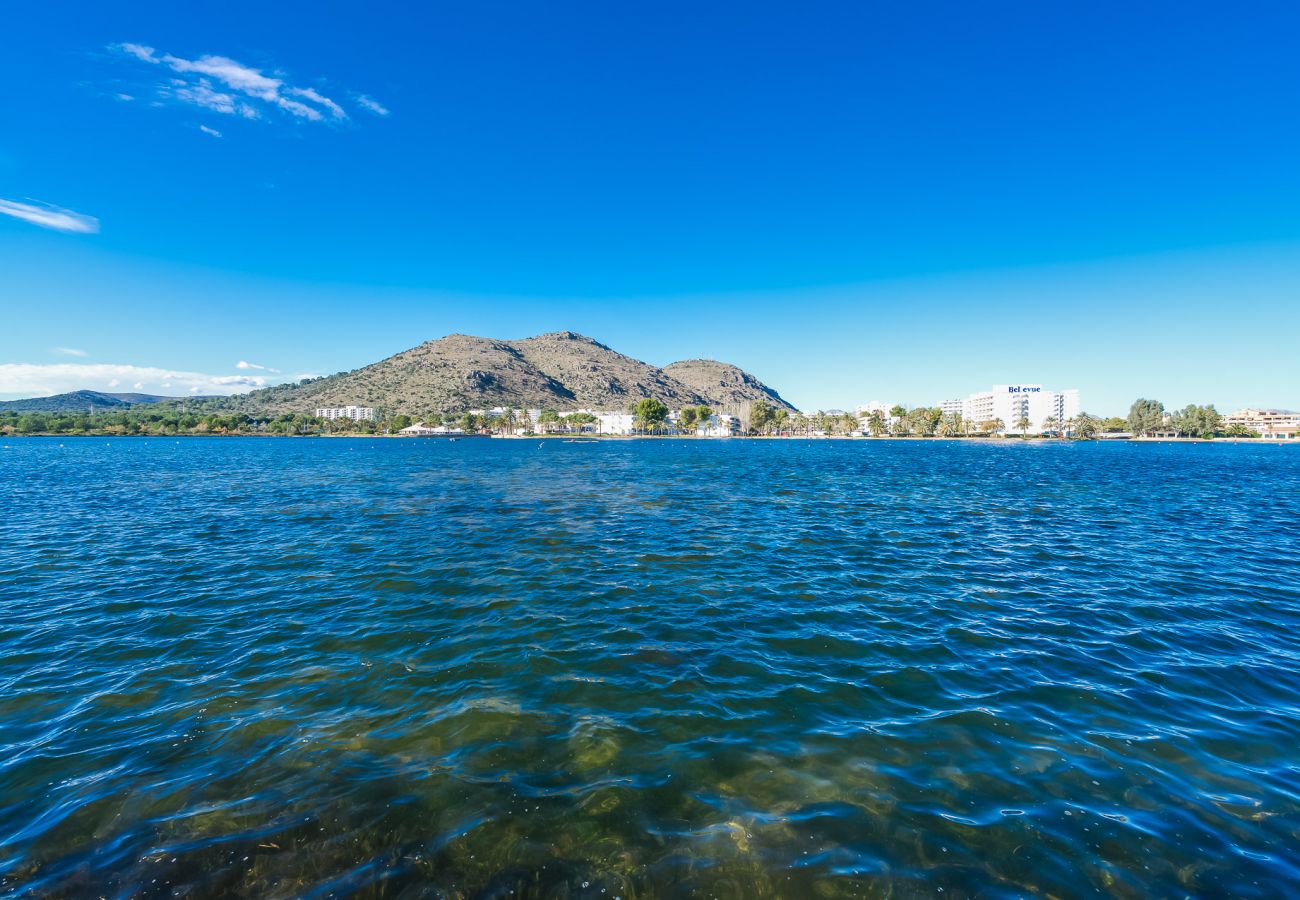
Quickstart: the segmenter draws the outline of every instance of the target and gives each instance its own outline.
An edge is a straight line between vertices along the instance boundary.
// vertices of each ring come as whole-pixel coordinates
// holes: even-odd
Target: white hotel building
[[[317,418],[329,420],[344,418],[354,420],[375,420],[375,408],[354,406],[349,405],[344,407],[328,408],[318,408],[315,412]]]
[[[1028,434],[1043,433],[1047,419],[1055,418],[1058,429],[1064,429],[1064,423],[1080,413],[1079,390],[1049,391],[1038,384],[998,384],[989,391],[972,394],[964,400],[944,400],[936,405],[945,412],[960,412],[964,420],[976,427],[985,422],[1001,420],[1000,433],[1018,433],[1021,429],[1017,426],[1022,417],[1029,419]]]

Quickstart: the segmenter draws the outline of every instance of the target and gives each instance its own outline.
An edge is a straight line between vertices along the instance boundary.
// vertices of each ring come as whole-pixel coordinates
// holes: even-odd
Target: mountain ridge
[[[554,331],[515,341],[455,333],[428,341],[361,368],[316,379],[264,388],[243,395],[189,400],[210,408],[258,415],[311,414],[316,408],[352,405],[372,406],[388,414],[424,415],[503,406],[533,408],[623,410],[642,397],[655,397],[673,408],[704,404],[720,411],[746,412],[750,403],[760,399],[787,411],[795,409],[774,390],[739,367],[711,360],[687,360],[661,368],[625,355],[590,337],[571,331]],[[686,378],[674,376],[673,366]]]
[[[42,397],[18,399],[0,402],[0,412],[74,412],[120,410],[134,406],[168,402],[184,398],[138,393],[113,393],[83,389]]]

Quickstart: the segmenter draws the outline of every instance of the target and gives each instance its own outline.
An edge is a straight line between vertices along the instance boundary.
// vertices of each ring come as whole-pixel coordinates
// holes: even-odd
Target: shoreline
[[[1004,445],[1066,443],[1153,444],[1193,444],[1300,445],[1300,440],[1228,437],[1208,438],[1190,437],[1084,438],[999,436],[926,436],[774,435],[734,435],[725,437],[685,435],[577,435],[571,434],[495,435],[473,434],[451,435],[416,435],[351,433],[331,434],[209,433],[141,434],[89,433],[76,434],[44,432],[29,434],[12,434],[0,436],[5,441],[31,438],[94,439],[151,439],[163,438],[182,439],[205,438],[236,439],[387,439],[447,441],[467,439],[476,440],[529,440],[589,443],[623,441],[831,441],[866,442],[965,442]]]

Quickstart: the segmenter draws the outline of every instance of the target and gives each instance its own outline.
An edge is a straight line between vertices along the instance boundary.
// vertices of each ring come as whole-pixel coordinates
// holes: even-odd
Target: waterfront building
[[[740,421],[737,416],[725,413],[715,413],[697,428],[696,432],[697,436],[712,437],[727,437],[737,435],[740,430]]]
[[[319,408],[314,412],[317,418],[331,420],[344,418],[358,421],[363,420],[373,421],[376,417],[374,408],[349,405],[349,406],[330,408]]]
[[[964,401],[960,399],[953,399],[949,400],[942,400],[936,405],[944,415],[950,415],[964,415]]]
[[[449,425],[430,426],[422,422],[413,424],[405,428],[399,430],[398,435],[417,436],[461,435],[465,433],[462,429]]]
[[[897,418],[891,415],[891,410],[897,406],[901,406],[903,404],[881,402],[876,399],[865,404],[861,404],[856,407],[855,411],[859,424],[859,433],[870,434],[870,417],[873,412],[881,415],[886,432],[892,432]]]
[[[890,410],[900,404],[888,403],[874,400],[864,404],[858,405],[855,410],[856,415],[860,418],[864,418],[868,416],[873,412],[878,412],[889,418]]]
[[[960,409],[952,408],[953,412],[960,412],[964,420],[977,429],[985,422],[1000,421],[1002,426],[995,430],[1003,434],[1020,432],[1019,423],[1022,418],[1028,419],[1029,424],[1026,433],[1035,434],[1044,432],[1047,419],[1056,419],[1058,429],[1065,430],[1067,421],[1080,413],[1079,392],[1075,389],[1060,391],[1048,391],[1039,384],[997,384],[991,390],[972,394],[962,401]],[[941,401],[938,406],[947,413],[954,401]]]
[[[631,413],[601,412],[595,414],[597,418],[597,430],[599,434],[614,435],[632,435],[634,428],[634,417]]]
[[[1245,408],[1224,416],[1222,422],[1224,429],[1239,425],[1268,439],[1300,439],[1300,412],[1274,409]]]

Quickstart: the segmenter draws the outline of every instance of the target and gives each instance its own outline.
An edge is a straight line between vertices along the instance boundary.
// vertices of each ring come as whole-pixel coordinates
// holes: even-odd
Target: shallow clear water
[[[0,455],[0,890],[60,895],[575,897],[1024,895],[1296,895],[1300,881],[1300,446],[744,441],[563,442],[10,438]]]

